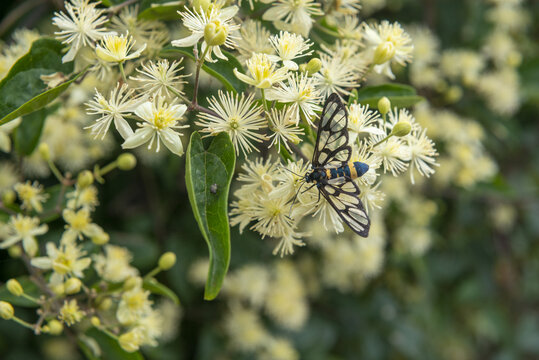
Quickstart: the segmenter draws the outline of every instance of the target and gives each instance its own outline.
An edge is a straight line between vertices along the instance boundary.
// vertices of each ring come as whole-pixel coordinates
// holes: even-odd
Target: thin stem
[[[389,138],[393,136],[393,134],[390,134],[383,139],[370,147],[370,149],[372,149],[377,146],[383,142],[387,141]]]
[[[261,89],[261,94],[264,107],[265,110],[268,114],[269,116],[269,110],[266,99],[265,94],[265,89]]]
[[[22,293],[21,296],[28,300],[29,300],[37,304],[40,304],[40,301],[34,297],[31,296],[25,293]]]
[[[203,64],[208,51],[210,47],[211,46],[207,46],[203,53],[201,57],[197,59],[195,78],[194,90],[193,95],[193,99],[190,108],[192,109],[190,110],[195,109],[198,104],[198,99],[197,101],[199,82],[200,70]]]
[[[123,62],[120,62],[119,65],[120,72],[122,77],[123,82],[126,83],[127,83],[127,80],[125,72],[123,65]]]
[[[305,163],[309,162],[309,160],[301,151],[297,146],[298,145],[292,144],[294,143],[290,143],[288,144],[291,150],[298,156],[303,159]]]
[[[64,178],[60,171],[56,166],[53,161],[49,159],[47,162],[52,172],[61,184],[62,182],[63,184]]]
[[[188,111],[192,111],[193,110],[206,113],[211,115],[214,116],[219,117],[219,115],[213,111],[202,106],[198,104],[194,104],[190,101],[183,95],[175,89],[169,86],[167,86],[167,88],[183,101],[187,104],[189,105]]]
[[[145,278],[143,279],[148,279],[155,276],[157,274],[162,270],[158,267],[156,267],[143,277]]]
[[[312,131],[311,125],[310,124],[305,116],[303,112],[300,112],[300,116],[305,125],[307,133],[307,135],[311,143],[312,144],[314,145],[316,141],[316,140]]]
[[[384,130],[385,128],[387,116],[387,113],[383,113],[385,114],[382,114],[382,116],[384,123]]]
[[[341,36],[340,34],[331,30],[316,22],[314,25],[316,28],[329,35],[338,38],[342,37]]]
[[[12,320],[21,325],[32,330],[35,330],[34,325],[31,324],[15,316],[10,320]]]
[[[117,12],[123,8],[130,5],[138,2],[140,0],[128,0],[120,4],[113,6],[108,9],[109,14],[113,14]]]
[[[117,165],[117,160],[115,160],[99,170],[99,174],[101,177],[105,175],[116,168],[118,164]]]

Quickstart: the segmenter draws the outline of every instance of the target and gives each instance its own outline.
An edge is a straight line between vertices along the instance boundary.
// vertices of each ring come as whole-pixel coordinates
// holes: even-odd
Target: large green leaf
[[[103,360],[142,360],[144,359],[141,353],[137,351],[130,353],[122,349],[117,340],[117,339],[110,334],[92,326],[86,333],[86,335],[96,340],[99,345],[101,349],[102,357]]]
[[[230,259],[230,232],[227,209],[229,189],[235,166],[235,154],[232,142],[227,133],[221,133],[213,138],[209,148],[205,150],[199,132],[194,132],[191,137],[186,156],[186,185],[193,212],[196,220],[209,248],[210,266],[206,283],[204,299],[213,300],[218,294],[227,271]]]
[[[411,86],[400,84],[385,84],[383,85],[363,87],[357,91],[357,101],[364,105],[368,105],[373,108],[377,108],[378,101],[385,96],[391,101],[391,107],[399,107],[397,108],[409,107],[423,100],[424,98],[416,94],[416,90]]]
[[[240,92],[245,90],[245,84],[236,77],[233,71],[235,68],[239,71],[244,72],[241,64],[233,55],[222,49],[223,54],[229,59],[225,61],[217,58],[218,61],[213,63],[208,62],[204,62],[202,68],[205,72],[219,80],[225,87],[228,91]],[[180,48],[168,46],[161,51],[161,56],[165,57],[169,57],[187,56],[194,61],[193,48]]]
[[[23,116],[21,124],[16,129],[14,133],[14,142],[16,151],[21,155],[30,155],[36,147],[39,141],[47,116],[57,110],[58,106],[52,106],[47,108],[43,108],[27,115]]]
[[[171,300],[177,305],[179,305],[180,301],[177,295],[171,289],[159,282],[153,278],[144,279],[143,284],[143,288],[149,291],[154,294],[161,295],[167,297]]]
[[[38,307],[38,304],[21,296],[15,296],[10,293],[7,289],[6,283],[0,287],[0,300],[9,302],[13,305],[23,307]],[[29,276],[22,276],[15,279],[20,283],[20,284],[23,289],[25,294],[29,295],[35,298],[39,298],[41,293],[38,287],[30,280]]]
[[[40,76],[58,72],[68,74],[73,71],[73,62],[62,64],[62,53],[63,45],[58,41],[51,39],[44,38],[35,41],[32,46],[29,52],[18,60],[12,67],[7,75],[0,83],[0,125],[21,116],[31,113],[44,107],[66,90],[69,85],[79,77],[82,73],[72,77],[71,79],[47,91],[45,83],[41,80]]]

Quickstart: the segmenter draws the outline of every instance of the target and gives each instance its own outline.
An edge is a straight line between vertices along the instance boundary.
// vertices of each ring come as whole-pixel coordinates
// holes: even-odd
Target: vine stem
[[[130,5],[138,2],[140,0],[128,0],[120,4],[113,6],[108,9],[109,14],[113,14],[117,12],[123,8]]]
[[[216,117],[220,116],[215,112],[198,104],[195,104],[190,101],[183,95],[178,91],[172,87],[167,85],[167,89],[174,93],[175,95],[187,104],[189,105],[188,110],[189,111],[195,110],[196,111],[203,112]]]
[[[199,59],[197,56],[197,61],[195,77],[195,82],[194,86],[193,99],[189,107],[189,110],[193,110],[197,108],[198,104],[198,99],[197,101],[199,83],[200,71],[203,64],[206,56],[209,50],[210,46],[207,46],[202,55]]]

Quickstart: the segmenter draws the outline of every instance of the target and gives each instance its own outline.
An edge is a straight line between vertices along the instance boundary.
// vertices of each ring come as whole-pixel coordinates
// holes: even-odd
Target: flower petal
[[[171,42],[173,46],[180,47],[186,47],[193,46],[203,37],[203,33],[194,33],[189,36],[182,39],[175,40]]]
[[[171,129],[165,129],[160,132],[159,135],[162,141],[167,148],[173,153],[179,156],[183,155],[183,146],[179,134]]]
[[[130,137],[122,144],[122,148],[126,149],[130,149],[135,148],[147,142],[151,137],[154,131],[152,128],[148,127],[144,127],[144,128],[137,129],[135,133]]]

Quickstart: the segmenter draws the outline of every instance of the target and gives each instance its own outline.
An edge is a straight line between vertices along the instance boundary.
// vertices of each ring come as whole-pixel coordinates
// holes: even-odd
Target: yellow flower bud
[[[209,8],[211,3],[211,0],[193,0],[192,5],[194,10],[199,11],[201,7],[205,13],[206,12]]]
[[[373,63],[377,65],[383,64],[393,58],[396,52],[396,49],[393,43],[389,41],[384,42],[379,45],[378,45],[374,52]]]
[[[85,188],[92,184],[94,180],[94,177],[91,171],[87,170],[83,170],[85,171],[80,172],[77,179],[77,185],[81,188]]]
[[[119,336],[118,341],[120,345],[125,351],[130,352],[134,352],[138,350],[140,345],[140,341],[139,337],[134,331],[130,331]]]
[[[6,286],[9,292],[15,296],[21,296],[24,292],[23,288],[22,287],[19,282],[15,279],[11,279],[7,281]]]
[[[176,256],[174,253],[170,252],[166,252],[159,258],[158,265],[161,270],[167,270],[173,267],[176,262]]]
[[[141,285],[141,279],[138,277],[129,277],[124,283],[124,290],[127,291],[132,289]]]
[[[391,103],[389,99],[388,98],[384,96],[385,97],[380,98],[377,105],[378,107],[379,112],[383,115],[387,114],[389,111],[391,107]]]
[[[50,333],[52,335],[58,335],[62,333],[63,329],[63,324],[59,321],[55,319],[48,321],[48,326],[49,330],[48,333]]]
[[[14,314],[14,310],[12,306],[9,302],[1,301],[0,302],[0,317],[1,317],[6,320],[9,320],[13,318]]]
[[[51,290],[57,295],[63,295],[64,293],[64,284],[60,283],[60,284],[55,285],[51,287]]]
[[[117,157],[118,168],[125,171],[132,170],[136,165],[137,161],[134,155],[130,153],[122,153],[124,154],[120,154],[118,158]]]
[[[305,64],[300,64],[299,66],[299,70],[300,72],[305,73],[306,71],[307,64],[303,63]]]
[[[16,198],[16,195],[14,191],[10,189],[8,190],[6,190],[2,195],[2,201],[4,205],[8,205],[8,206],[13,204]]]
[[[398,121],[394,126],[391,132],[391,135],[399,137],[401,137],[405,136],[409,134],[411,130],[411,125],[409,122],[405,121]]]
[[[107,297],[102,299],[98,303],[98,309],[104,311],[105,311],[111,308],[112,304],[112,302],[111,298]]]
[[[316,73],[321,69],[322,65],[322,64],[321,60],[317,58],[312,58],[307,64],[305,68],[305,72],[306,71],[308,75],[312,75]]]
[[[91,324],[95,327],[99,327],[101,324],[100,319],[98,317],[94,316],[91,319]]]
[[[49,161],[50,159],[50,149],[47,143],[40,143],[38,147],[38,151],[40,155],[44,160]]]
[[[214,20],[206,25],[204,31],[204,39],[208,46],[217,46],[222,45],[225,43],[228,33],[228,29],[224,26],[223,26],[219,20]]]
[[[78,293],[80,291],[82,284],[81,280],[77,278],[69,278],[64,284],[64,289],[65,293],[69,295]]]
[[[22,250],[20,246],[16,245],[15,245],[8,248],[8,253],[10,257],[15,258],[19,258],[22,254]]]
[[[97,234],[91,237],[92,242],[96,245],[100,246],[104,245],[109,242],[110,238],[110,237],[107,232],[102,231]]]

